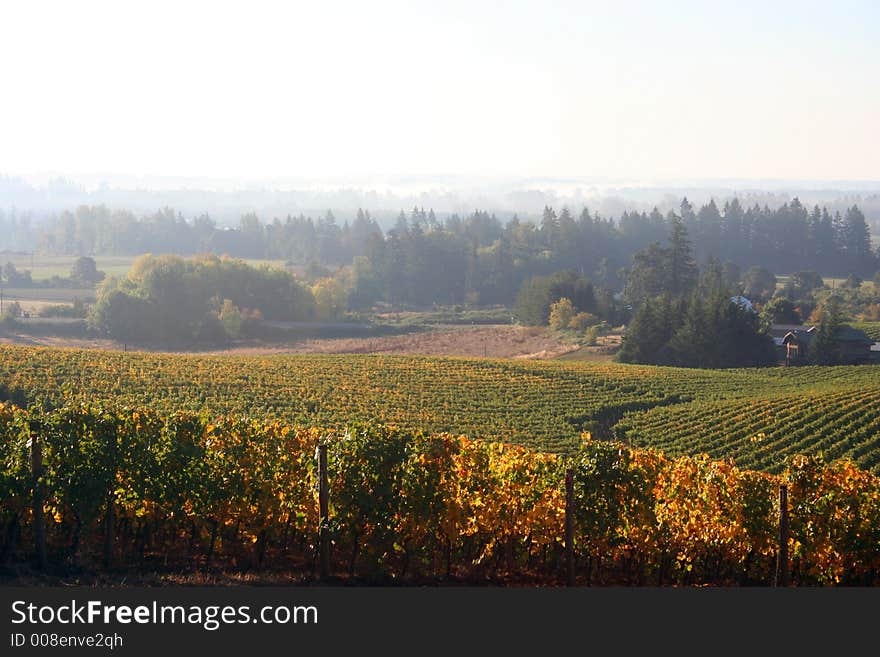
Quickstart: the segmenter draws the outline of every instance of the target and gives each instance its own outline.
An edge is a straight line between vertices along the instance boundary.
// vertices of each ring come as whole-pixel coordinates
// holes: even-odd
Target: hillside
[[[834,457],[853,456],[861,466],[877,471],[880,460],[880,367],[776,368],[753,370],[703,370],[555,361],[524,361],[371,355],[203,356],[109,352],[0,345],[0,378],[8,389],[21,389],[30,399],[55,404],[63,398],[114,401],[168,412],[182,410],[212,413],[237,413],[313,426],[341,426],[355,422],[379,422],[412,430],[453,431],[560,453],[576,450],[581,431],[591,431],[597,438],[621,437],[635,445],[660,447],[672,454],[709,452],[716,457],[734,456],[738,464],[778,471],[784,454],[825,452]]]

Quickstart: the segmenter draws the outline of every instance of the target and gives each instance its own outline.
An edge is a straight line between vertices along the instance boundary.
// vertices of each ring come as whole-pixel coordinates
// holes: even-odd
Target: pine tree
[[[697,266],[691,253],[691,246],[684,223],[680,218],[673,214],[671,220],[668,254],[668,291],[674,298],[688,293],[696,286],[698,272]]]
[[[648,247],[634,254],[632,266],[627,278],[624,294],[628,301],[634,306],[638,306],[647,299],[669,292],[668,285],[668,251],[661,247],[659,243],[653,243]]]
[[[818,365],[835,365],[840,363],[840,351],[837,336],[842,324],[842,312],[840,306],[840,300],[836,295],[832,295],[826,302],[820,323],[809,349],[809,359],[811,363]]]
[[[702,206],[697,215],[695,242],[700,247],[696,251],[697,257],[701,259],[705,256],[718,257],[722,256],[722,217],[713,199],[708,205]]]
[[[875,263],[871,249],[870,232],[864,215],[855,204],[847,210],[842,223],[843,243],[845,253],[850,269],[862,273],[869,273]]]
[[[646,299],[636,312],[625,334],[618,358],[621,362],[632,363],[654,363],[660,351],[669,339],[664,330],[663,323],[659,306],[661,302],[650,299]]]
[[[706,321],[706,307],[701,294],[695,293],[689,300],[681,325],[676,331],[669,343],[669,348],[672,360],[671,364],[684,367],[712,367],[708,362],[712,353],[712,337]]]
[[[725,203],[721,231],[723,246],[723,252],[725,256],[737,260],[742,260],[741,246],[745,238],[744,213],[743,209],[737,198],[733,198],[731,202]]]
[[[692,228],[696,223],[696,215],[694,211],[693,206],[685,196],[680,205],[680,216],[685,225]]]

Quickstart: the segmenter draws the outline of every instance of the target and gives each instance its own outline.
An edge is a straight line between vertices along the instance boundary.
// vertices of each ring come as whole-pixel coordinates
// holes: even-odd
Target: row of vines
[[[308,580],[316,575],[318,529],[316,447],[327,444],[330,498],[331,571],[335,577],[373,582],[449,581],[556,584],[564,580],[565,469],[574,472],[574,543],[578,584],[766,584],[772,581],[777,547],[777,488],[783,482],[789,489],[791,577],[795,584],[876,584],[880,567],[880,478],[844,462],[825,464],[814,458],[794,457],[780,475],[738,469],[731,461],[714,461],[705,456],[675,458],[589,438],[569,457],[504,444],[371,424],[327,431],[232,416],[211,419],[188,413],[165,415],[141,409],[70,405],[50,411],[30,411],[0,403],[0,513],[3,562],[22,563],[32,558],[34,513],[43,518],[48,567],[195,571],[208,568],[267,569]]]
[[[782,396],[807,395],[828,397],[839,391],[859,391],[880,396],[880,367],[809,367],[714,371],[650,366],[549,361],[488,360],[376,355],[322,355],[224,356],[132,353],[0,345],[0,399],[52,407],[77,401],[103,400],[170,413],[184,411],[213,415],[242,414],[299,426],[343,427],[355,422],[378,422],[416,431],[461,433],[473,437],[518,444],[541,451],[570,454],[577,450],[580,432],[590,431],[599,438],[609,438],[622,417],[643,446],[655,439],[687,439],[689,452],[729,455],[704,443],[703,429],[689,431],[686,414],[723,402],[752,401],[759,405]],[[671,422],[660,433],[640,424],[641,412],[667,408],[673,420],[684,407],[684,426]],[[763,468],[762,445],[744,444],[734,456],[740,467]],[[849,432],[865,428],[862,416],[855,414],[841,427]],[[821,422],[807,437],[817,442],[828,436]],[[774,429],[786,432],[785,415],[776,413]],[[818,451],[806,440],[796,447],[801,454]],[[880,443],[870,456],[880,459]],[[646,418],[664,417],[663,410]]]
[[[710,401],[653,408],[645,412],[629,414],[614,426],[616,439],[635,446],[656,448],[671,456],[704,452],[715,458],[733,458],[740,467],[777,472],[783,472],[791,456],[804,453],[821,454],[827,460],[847,458],[863,469],[880,474],[880,390],[873,388],[856,388],[829,392],[816,392],[765,399]]]

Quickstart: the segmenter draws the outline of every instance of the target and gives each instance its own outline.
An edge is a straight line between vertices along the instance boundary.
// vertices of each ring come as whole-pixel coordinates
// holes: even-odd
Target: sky
[[[198,2],[42,1],[0,3],[0,174],[40,173],[255,178],[421,175],[589,177],[657,182],[687,179],[880,180],[880,38],[880,3],[871,1],[605,2],[362,1],[346,2]]]

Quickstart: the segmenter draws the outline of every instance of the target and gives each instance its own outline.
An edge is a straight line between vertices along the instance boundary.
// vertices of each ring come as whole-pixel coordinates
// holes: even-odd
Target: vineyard
[[[97,400],[153,409],[164,414],[185,411],[215,415],[237,413],[296,425],[342,428],[356,422],[379,423],[414,431],[463,433],[469,437],[508,442],[543,451],[570,454],[577,449],[581,432],[589,431],[598,438],[616,437],[636,445],[657,446],[672,454],[709,453],[718,458],[732,456],[740,466],[780,471],[785,454],[827,452],[828,456],[850,456],[863,466],[878,471],[877,399],[880,395],[880,367],[811,367],[746,370],[706,370],[552,361],[486,360],[374,355],[254,356],[205,356],[129,353],[0,346],[0,381],[8,392],[48,408],[70,402]]]
[[[560,583],[571,559],[576,584],[767,584],[773,580],[778,543],[777,487],[788,486],[790,577],[794,584],[876,584],[880,563],[880,478],[841,461],[830,465],[805,457],[793,458],[781,476],[739,469],[730,461],[713,461],[704,456],[671,459],[656,451],[632,449],[617,443],[585,439],[571,456],[542,453],[507,444],[374,426],[353,426],[345,431],[302,428],[238,417],[203,418],[192,414],[74,405],[45,412],[0,404],[0,509],[3,564],[35,559],[43,567],[190,571],[215,567],[280,571],[292,581],[316,580],[320,535],[315,448],[326,444],[329,497],[325,539],[327,573],[337,580],[374,582]],[[566,541],[566,508],[572,517],[571,542]]]
[[[657,408],[625,417],[614,429],[617,438],[633,445],[657,448],[670,455],[682,455],[704,452],[715,458],[732,458],[742,467],[778,472],[783,470],[789,457],[803,453],[818,454],[829,460],[844,458],[852,460],[859,468],[880,472],[880,388],[853,387],[842,391],[792,394],[769,399],[695,402],[668,408]]]

